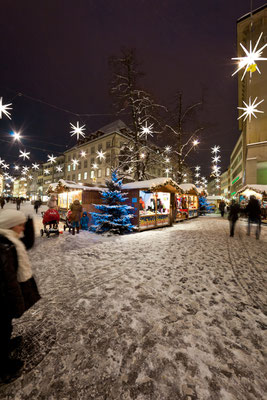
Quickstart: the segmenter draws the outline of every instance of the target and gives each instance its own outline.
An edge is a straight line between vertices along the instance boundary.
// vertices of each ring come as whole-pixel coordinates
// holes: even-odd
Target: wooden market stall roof
[[[153,191],[165,191],[174,193],[178,191],[183,193],[183,191],[180,185],[178,185],[175,181],[170,178],[162,177],[158,178],[155,178],[150,180],[138,181],[130,183],[124,184],[122,185],[122,189],[126,190],[131,189],[143,189]]]
[[[182,183],[184,184],[180,184],[180,186],[183,190],[186,193],[191,194],[200,195],[203,190],[204,189],[200,189],[196,187],[193,183]]]
[[[236,194],[240,194],[244,192],[246,190],[250,190],[255,192],[261,194],[267,195],[267,185],[253,184],[247,184],[247,185],[238,190]]]
[[[52,183],[49,185],[48,192],[49,193],[53,192],[58,193],[65,191],[81,190],[94,191],[102,191],[106,189],[94,186],[88,186],[80,184],[75,183],[77,182],[71,181],[66,181],[62,179],[61,179],[56,183]]]

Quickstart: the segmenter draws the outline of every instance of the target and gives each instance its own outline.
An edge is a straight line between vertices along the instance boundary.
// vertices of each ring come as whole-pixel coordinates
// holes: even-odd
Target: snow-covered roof
[[[109,133],[120,132],[121,129],[129,129],[125,123],[121,120],[120,119],[102,127],[97,130],[98,131],[105,133]]]
[[[195,191],[195,193],[200,194],[203,190],[202,188],[200,191],[200,189],[196,187],[193,183],[182,183],[184,184],[180,184],[180,186],[183,190],[185,192]]]
[[[173,180],[170,178],[162,177],[158,177],[160,178],[155,178],[150,180],[138,181],[122,185],[122,189],[144,189],[155,190],[159,189],[163,187],[175,188],[176,190],[183,191],[179,185]]]
[[[75,183],[77,182],[71,181],[66,181],[62,179],[60,179],[57,183],[53,183],[49,185],[49,191],[51,191],[51,189],[55,191],[60,190],[58,189],[63,188],[67,190],[81,190],[96,191],[100,191],[104,189],[94,186],[91,187],[80,184]]]
[[[251,190],[256,192],[257,193],[263,194],[267,194],[267,185],[251,184],[247,184],[247,185],[238,190],[236,194],[240,194],[244,192],[246,190]]]

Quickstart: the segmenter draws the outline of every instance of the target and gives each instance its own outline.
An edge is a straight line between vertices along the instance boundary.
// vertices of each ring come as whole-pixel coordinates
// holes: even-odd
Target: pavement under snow
[[[35,248],[29,252],[42,299],[19,319],[14,321],[14,336],[23,333],[24,345],[13,355],[26,359],[23,375],[12,383],[0,387],[0,399],[27,400],[79,399],[84,400],[177,400],[182,399],[221,400],[257,400],[266,399],[267,387],[267,300],[267,274],[266,270],[267,250],[267,226],[263,227],[260,240],[256,240],[254,232],[250,237],[246,236],[245,222],[238,222],[234,239],[229,237],[228,221],[217,216],[208,216],[180,223],[174,226],[125,236],[107,237],[85,232],[72,236],[67,231],[58,237],[40,238],[38,230]],[[32,206],[22,205],[21,211],[32,212]],[[35,219],[37,230],[41,227],[40,213]],[[15,207],[9,204],[4,207]]]

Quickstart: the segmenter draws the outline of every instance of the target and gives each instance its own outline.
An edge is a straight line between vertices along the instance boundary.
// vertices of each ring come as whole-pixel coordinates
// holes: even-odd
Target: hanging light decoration
[[[83,132],[85,128],[85,125],[79,126],[79,121],[77,121],[77,126],[73,125],[75,124],[70,123],[70,124],[72,128],[71,132],[70,130],[71,136],[72,136],[76,135],[77,137],[77,141],[79,138],[79,136],[85,137],[85,134]]]
[[[24,152],[20,150],[21,155],[20,153],[19,157],[21,157],[24,159],[22,160],[29,159],[30,152],[26,152],[26,150],[24,150]]]
[[[251,97],[249,97],[249,100],[248,105],[244,100],[243,102],[245,106],[246,107],[236,107],[239,109],[244,111],[244,112],[238,119],[238,120],[244,117],[244,122],[249,116],[249,122],[251,122],[251,118],[252,114],[256,119],[257,117],[255,113],[264,113],[263,111],[257,110],[257,106],[263,102],[264,100],[264,99],[256,103],[257,99],[257,96],[254,100],[252,104],[251,101]]]
[[[0,97],[0,119],[2,119],[2,114],[6,115],[8,119],[9,118],[11,121],[10,112],[7,110],[12,110],[12,108],[8,106],[10,106],[13,104],[11,103],[4,105],[2,101],[3,99],[4,98]]]

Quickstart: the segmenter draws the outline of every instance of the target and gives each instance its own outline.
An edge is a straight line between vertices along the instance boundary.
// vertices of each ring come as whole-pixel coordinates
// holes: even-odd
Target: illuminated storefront
[[[197,217],[199,213],[198,214],[199,206],[199,201],[198,199],[199,195],[199,191],[197,187],[193,184],[180,184],[181,187],[184,192],[184,194],[179,197],[178,195],[176,196],[177,206],[177,216],[176,220],[178,221],[182,219],[191,218]]]
[[[261,211],[263,220],[267,222],[267,185],[262,185],[254,184],[252,185],[247,185],[239,190],[236,194],[239,198],[240,207],[244,209],[248,203],[250,198],[253,194],[256,198],[259,202],[261,206]]]
[[[171,225],[173,220],[174,206],[174,197],[176,192],[181,193],[181,188],[171,178],[155,178],[155,179],[144,181],[130,183],[123,185],[123,190],[127,191],[128,205],[132,205],[134,217],[133,223],[138,226],[139,230],[144,230],[158,227]]]

